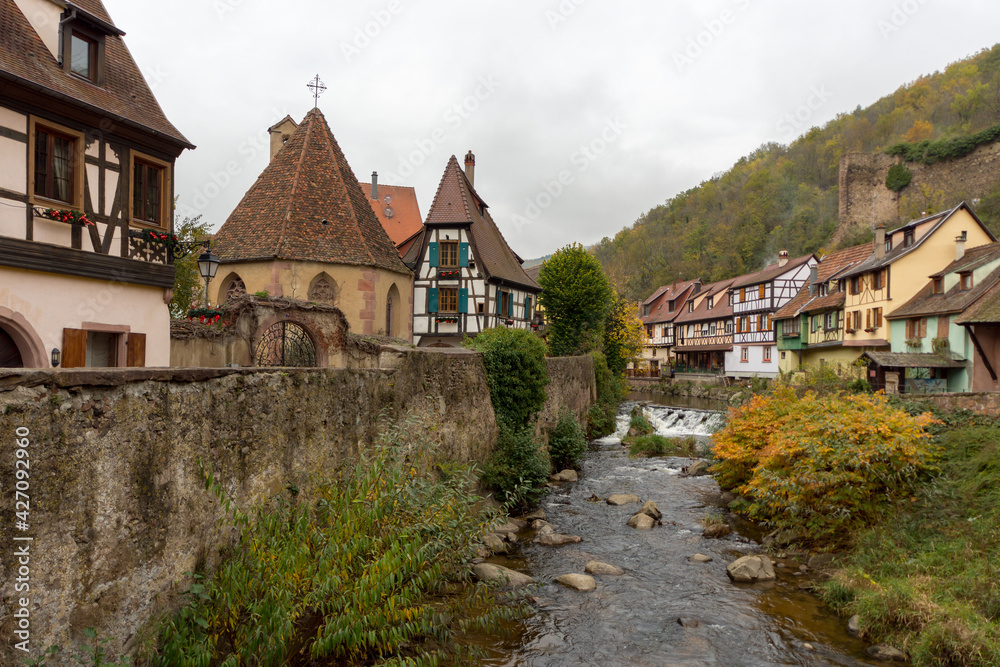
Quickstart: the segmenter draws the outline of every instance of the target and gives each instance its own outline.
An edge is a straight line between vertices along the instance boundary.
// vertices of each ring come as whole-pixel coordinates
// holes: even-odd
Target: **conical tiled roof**
[[[506,242],[489,213],[486,205],[468,180],[456,157],[452,155],[448,163],[425,222],[427,226],[460,224],[469,223],[473,243],[479,265],[487,277],[498,278],[524,287],[529,290],[540,291],[540,287],[524,270],[519,259]]]
[[[306,116],[263,172],[216,234],[213,249],[223,261],[279,260],[306,261],[376,267],[402,273],[410,273],[368,203],[367,198],[320,111],[314,108]]]

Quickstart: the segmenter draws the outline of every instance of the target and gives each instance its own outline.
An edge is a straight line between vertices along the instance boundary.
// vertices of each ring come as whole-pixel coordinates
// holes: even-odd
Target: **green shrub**
[[[980,146],[1000,140],[1000,123],[969,136],[952,139],[943,139],[936,141],[927,140],[917,143],[899,143],[892,146],[885,151],[889,156],[901,156],[907,162],[917,162],[929,165],[937,162],[964,157]]]
[[[866,525],[880,516],[893,502],[908,497],[924,474],[934,471],[938,451],[925,428],[935,421],[928,413],[915,418],[890,406],[884,396],[830,394],[822,397],[810,391],[800,398],[787,386],[768,396],[755,396],[746,406],[731,411],[726,426],[713,437],[713,450],[720,485],[750,499],[747,516],[777,528],[794,530],[810,538],[832,540],[848,538],[846,531]]]
[[[588,443],[583,430],[573,414],[567,410],[562,410],[559,415],[557,423],[550,436],[549,443],[549,453],[553,470],[558,471],[569,468],[578,469],[588,447]]]
[[[600,345],[605,319],[612,306],[614,293],[600,263],[589,250],[578,244],[573,244],[560,249],[544,262],[539,272],[538,281],[543,290],[539,296],[539,302],[545,309],[549,333],[548,338],[553,356],[566,356],[579,354]]]
[[[522,427],[517,429],[501,426],[500,433],[495,450],[485,465],[481,477],[483,487],[494,492],[495,498],[510,510],[524,509],[532,506],[545,495],[550,466],[549,460],[534,439],[534,433],[532,427]]]
[[[910,184],[913,176],[912,172],[904,164],[893,164],[889,169],[885,183],[886,187],[890,190],[899,193]]]
[[[207,584],[196,579],[185,594],[189,603],[162,624],[155,652],[145,663],[157,665],[404,664],[429,664],[469,653],[455,638],[474,630],[498,631],[504,622],[523,613],[523,608],[498,605],[488,588],[468,583],[468,564],[491,517],[483,512],[481,500],[474,492],[472,470],[455,466],[444,466],[437,482],[416,474],[432,444],[384,441],[370,451],[362,450],[359,463],[336,479],[323,480],[309,503],[276,498],[273,506],[243,514],[233,508],[218,483],[207,473],[207,484],[229,511],[239,535],[239,545]],[[442,587],[453,582],[467,583],[467,596],[441,597]]]
[[[643,414],[639,413],[633,412],[630,420],[629,433],[633,435],[648,435],[654,433],[655,430],[651,423],[647,420]]]
[[[690,456],[696,453],[697,447],[697,440],[691,436],[676,438],[671,438],[653,434],[635,437],[629,440],[630,448],[630,454],[634,456],[641,455],[649,457],[676,456]]]
[[[549,383],[545,358],[546,350],[545,343],[526,329],[493,328],[489,329],[466,341],[465,345],[482,353],[493,406],[498,424],[517,429],[531,424],[535,416],[544,406],[546,398],[545,386]]]

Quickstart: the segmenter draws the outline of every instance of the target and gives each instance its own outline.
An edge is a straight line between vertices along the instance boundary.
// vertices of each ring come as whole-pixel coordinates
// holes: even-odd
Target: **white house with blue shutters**
[[[422,236],[410,247],[403,260],[414,272],[413,327],[414,342],[419,346],[459,346],[465,337],[473,337],[486,329],[495,327],[530,328],[540,287],[522,268],[522,260],[510,249],[489,213],[487,205],[473,188],[475,159],[470,150],[465,159],[466,171],[462,170],[455,156],[450,158],[424,225]]]

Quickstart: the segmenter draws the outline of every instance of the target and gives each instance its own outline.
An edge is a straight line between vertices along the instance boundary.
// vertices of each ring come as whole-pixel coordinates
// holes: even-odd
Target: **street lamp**
[[[206,248],[206,252],[200,255],[198,259],[198,264],[200,275],[205,281],[205,307],[207,310],[209,306],[208,295],[208,291],[209,281],[215,277],[220,261],[211,251],[210,248]]]

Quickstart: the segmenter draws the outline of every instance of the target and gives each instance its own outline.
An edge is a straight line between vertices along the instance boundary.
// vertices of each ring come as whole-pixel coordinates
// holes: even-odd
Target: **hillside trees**
[[[630,226],[602,240],[593,250],[617,293],[632,300],[645,299],[658,285],[698,277],[710,282],[758,269],[784,248],[794,257],[826,248],[838,216],[838,173],[841,156],[850,151],[880,152],[909,138],[929,141],[960,139],[931,152],[951,156],[970,144],[964,138],[1000,124],[1000,44],[932,75],[919,78],[866,107],[839,115],[821,128],[812,128],[787,146],[771,143],[758,147],[727,170],[645,212]],[[965,193],[945,193],[948,203],[964,198]]]

